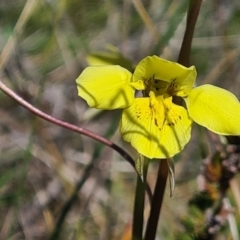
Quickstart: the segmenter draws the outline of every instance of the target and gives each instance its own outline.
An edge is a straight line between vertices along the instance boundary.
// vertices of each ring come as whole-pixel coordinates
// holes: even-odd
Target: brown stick
[[[153,196],[152,201],[150,215],[148,220],[146,232],[145,236],[145,240],[151,240],[155,239],[158,222],[159,218],[165,190],[167,180],[168,176],[168,166],[167,159],[161,159],[159,165],[158,174],[155,187]]]
[[[190,65],[190,54],[192,41],[195,27],[196,23],[199,13],[202,1],[203,0],[190,0],[190,6],[188,12],[187,20],[187,24],[183,40],[180,51],[178,59],[178,63],[179,63],[187,67],[191,66]]]

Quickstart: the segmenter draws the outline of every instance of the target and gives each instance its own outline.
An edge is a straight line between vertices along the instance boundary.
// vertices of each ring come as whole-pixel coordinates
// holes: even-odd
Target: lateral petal
[[[132,75],[129,71],[119,66],[115,65],[110,65],[108,66],[92,66],[85,68],[76,81],[79,96],[86,100],[89,106],[100,109],[112,109],[123,108],[129,106],[133,102],[135,89],[133,85],[130,84]]]
[[[196,122],[201,125],[218,134],[225,135],[240,135],[240,105],[238,100],[235,95],[230,92],[226,90],[212,85],[207,84],[195,88],[191,91],[188,97],[183,100],[185,100],[190,117]]]

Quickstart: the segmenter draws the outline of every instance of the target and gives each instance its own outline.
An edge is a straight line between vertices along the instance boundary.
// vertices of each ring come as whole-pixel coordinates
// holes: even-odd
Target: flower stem
[[[123,149],[116,144],[101,136],[88,130],[69,123],[63,121],[55,118],[43,112],[26,101],[17,94],[3,83],[4,82],[0,81],[0,89],[6,94],[17,102],[22,106],[27,109],[35,115],[47,121],[62,127],[69,130],[76,132],[89,137],[108,146],[117,152],[126,160],[130,163],[135,170],[138,175],[139,175],[135,165],[135,162],[131,156]],[[146,185],[146,192],[151,200],[152,196],[149,185],[147,183]]]
[[[149,163],[149,159],[145,158],[143,160],[142,166],[143,170],[142,175],[142,180],[140,176],[137,177],[137,182],[135,195],[134,208],[133,219],[132,236],[132,240],[142,240],[143,229],[144,217],[144,212],[145,196],[146,182],[148,167]]]
[[[185,32],[179,55],[178,59],[178,63],[179,63],[187,67],[191,66],[190,65],[190,54],[193,36],[196,23],[199,13],[202,1],[203,0],[190,0],[187,18],[187,23]]]
[[[143,225],[144,219],[144,199],[145,197],[144,184],[142,181],[141,177],[138,176],[137,178],[137,182],[135,195],[134,208],[133,217],[132,236],[132,240],[142,240]]]
[[[9,88],[2,82],[0,80],[0,89],[9,96],[16,101],[22,106],[29,110],[31,112],[39,117],[44,119],[57,125],[70,130],[87,136],[112,148],[120,154],[124,158],[135,168],[135,163],[131,156],[121,148],[117,145],[101,136],[94,133],[88,130],[74,125],[55,118],[47,114],[36,108],[30,104],[14,92]]]
[[[145,235],[145,240],[151,240],[155,239],[156,232],[162,204],[163,200],[164,193],[168,176],[168,166],[167,159],[161,159],[159,163],[158,174],[155,187],[153,196],[152,201],[150,215],[148,220],[147,227]]]

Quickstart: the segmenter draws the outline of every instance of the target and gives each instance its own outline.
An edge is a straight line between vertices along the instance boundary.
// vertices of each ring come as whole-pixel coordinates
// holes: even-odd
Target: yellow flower
[[[237,98],[231,93],[223,89],[210,85],[203,85],[199,87],[193,88],[196,77],[196,71],[194,66],[187,68],[179,64],[162,59],[156,56],[144,58],[137,66],[133,74],[121,67],[113,65],[109,66],[95,66],[87,67],[76,80],[78,89],[78,95],[85,99],[90,107],[102,109],[112,109],[123,108],[123,112],[120,124],[120,129],[123,139],[128,142],[141,154],[149,158],[169,158],[181,151],[190,139],[192,120],[216,133],[224,135],[240,135],[240,105]],[[134,97],[135,90],[142,90],[143,97]],[[186,104],[180,104],[182,98]]]

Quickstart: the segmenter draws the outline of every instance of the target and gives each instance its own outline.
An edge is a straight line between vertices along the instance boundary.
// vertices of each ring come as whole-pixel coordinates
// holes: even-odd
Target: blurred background
[[[120,145],[135,158],[137,154],[130,146],[122,141],[117,128],[122,111],[102,111],[88,108],[84,100],[77,96],[75,80],[81,72],[88,64],[107,63],[121,64],[131,71],[143,57],[154,54],[176,62],[184,33],[188,1],[170,0],[88,0],[0,0],[0,38],[1,66],[0,77],[3,82],[34,106],[55,117],[98,133]],[[40,240],[49,238],[54,230],[60,232],[58,239],[100,240],[116,239],[127,240],[131,225],[136,177],[136,173],[130,165],[111,149],[91,139],[61,128],[38,118],[0,91],[0,239],[33,239]],[[240,98],[240,2],[236,0],[213,0],[203,2],[197,23],[192,47],[191,64],[196,66],[198,73],[197,84],[210,83],[229,90]],[[182,232],[187,231],[182,219],[190,218],[188,206],[188,201],[198,192],[197,177],[199,173],[202,160],[214,150],[204,129],[194,124],[191,141],[183,152],[175,157],[176,179],[177,186],[172,198],[169,197],[169,185],[167,188],[158,230],[158,239],[195,239],[183,237]],[[155,186],[156,164],[153,160],[150,166],[148,179],[151,186]],[[220,231],[217,239],[232,239],[228,225]],[[66,212],[63,225],[57,230],[56,223],[65,208]],[[195,225],[205,224],[205,219],[198,216]],[[235,199],[230,192],[229,196],[232,206],[236,207]],[[75,190],[78,196],[75,201],[69,201]],[[145,212],[148,217],[149,206],[147,201]],[[239,214],[235,213],[236,220],[239,224]],[[65,204],[69,203],[70,208],[66,211]]]

